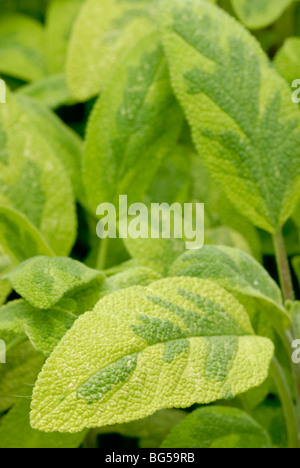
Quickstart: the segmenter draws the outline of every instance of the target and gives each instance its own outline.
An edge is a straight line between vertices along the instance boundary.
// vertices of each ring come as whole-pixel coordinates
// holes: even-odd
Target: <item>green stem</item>
[[[299,430],[297,416],[295,409],[293,400],[289,386],[287,382],[283,371],[276,358],[274,358],[271,365],[271,369],[272,375],[276,384],[282,404],[285,415],[287,427],[289,443],[289,448],[300,448]]]
[[[83,444],[83,448],[89,449],[94,448],[98,448],[98,434],[96,429],[92,429],[90,430],[89,430],[85,439],[84,440]]]
[[[289,263],[282,233],[282,229],[280,229],[277,234],[273,236],[273,240],[275,249],[275,252],[278,269],[280,280],[280,282],[284,296],[284,299],[294,301],[295,299],[295,294],[293,289],[293,285],[291,273]]]
[[[101,240],[97,261],[97,269],[100,270],[105,270],[106,263],[108,250],[109,241],[109,237],[105,239]]]

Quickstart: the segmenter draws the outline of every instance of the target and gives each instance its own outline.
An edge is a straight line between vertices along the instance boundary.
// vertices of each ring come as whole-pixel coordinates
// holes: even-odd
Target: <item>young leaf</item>
[[[54,256],[53,252],[41,234],[30,222],[23,214],[12,209],[0,206],[0,243],[7,254],[14,264],[18,264],[31,257],[42,255]]]
[[[300,111],[291,101],[291,90],[269,62],[256,40],[235,20],[219,8],[201,0],[172,0],[163,2],[162,15],[164,44],[171,71],[173,87],[191,126],[196,146],[210,172],[217,182],[221,184],[227,196],[242,214],[247,216],[255,225],[273,234],[290,216],[296,207],[300,191]]]
[[[253,29],[261,29],[269,26],[279,18],[282,14],[293,2],[293,0],[231,0],[231,2],[235,12],[239,18],[248,28]]]
[[[64,105],[71,105],[75,103],[74,99],[71,95],[66,83],[64,74],[59,74],[57,75],[52,75],[36,82],[25,85],[17,89],[17,94],[19,94],[31,97],[41,102],[45,105],[52,109],[56,109]]]
[[[86,431],[76,434],[46,434],[35,430],[30,427],[29,419],[30,405],[30,401],[25,399],[18,402],[11,411],[0,420],[0,448],[62,448],[78,448],[81,443],[86,436]],[[22,430],[15,430],[18,428]]]
[[[78,319],[56,348],[41,372],[33,393],[31,427],[45,431],[79,432],[85,427],[95,427],[132,421],[152,414],[157,410],[171,407],[186,407],[196,403],[209,403],[221,398],[230,398],[262,383],[268,375],[269,364],[274,351],[273,344],[267,339],[254,336],[246,311],[229,293],[211,282],[190,278],[174,278],[159,281],[148,287],[133,287],[105,297],[96,306],[93,312],[89,312]]]
[[[96,278],[102,278],[104,281],[104,275],[99,271],[90,269],[83,264],[70,258],[64,257],[60,257],[52,258],[44,256],[39,256],[26,261],[13,270],[6,276],[9,280],[16,291],[34,307],[41,309],[48,309],[58,303],[61,298],[67,293],[80,288],[86,285]]]
[[[262,311],[267,314],[272,323],[275,323],[277,328],[282,332],[290,326],[290,318],[283,306],[282,301],[282,296],[279,288],[263,267],[247,253],[230,247],[212,246],[205,246],[202,250],[186,252],[171,266],[169,273],[170,276],[180,276],[197,277],[214,281],[234,294],[251,298],[255,298]]]
[[[124,0],[120,2],[116,0],[88,0],[84,5],[74,26],[69,47],[66,70],[68,85],[73,95],[79,100],[85,101],[102,91],[108,79],[114,64],[147,34],[154,30],[154,22],[150,15],[149,9],[154,0],[142,0],[138,1]]]
[[[288,81],[289,85],[292,85],[295,80],[300,78],[300,37],[289,37],[285,42],[281,49],[278,52],[274,60],[274,63],[278,72]]]
[[[52,74],[64,72],[68,45],[73,25],[76,18],[85,0],[51,0],[48,7],[46,17],[45,41],[46,47],[46,53],[49,71]]]
[[[70,181],[57,155],[49,145],[41,132],[36,127],[31,120],[31,115],[20,106],[12,94],[7,92],[7,104],[0,106],[0,132],[2,144],[2,151],[0,151],[0,204],[17,210],[26,216],[30,222],[39,229],[57,255],[68,255],[72,246],[76,235],[76,227],[75,204]]]
[[[46,74],[46,69],[43,46],[44,40],[44,33],[43,26],[37,21],[32,18],[18,14],[1,15],[0,24],[0,73],[15,77],[27,81],[33,81],[38,80]]]
[[[73,324],[77,317],[72,312],[72,306],[76,307],[76,303],[70,299],[61,302],[49,310],[41,311],[40,309],[36,309],[26,302],[22,300],[12,301],[0,308],[0,336],[2,332],[9,331],[21,336],[28,337],[35,349],[44,355],[49,356],[57,344]]]
[[[240,449],[255,448],[272,448],[271,441],[267,432],[253,419],[246,413],[238,409],[217,406],[206,408],[200,408],[194,411],[190,414],[172,430],[162,444],[161,448],[233,448]]]
[[[279,400],[275,398],[271,400],[266,400],[266,402],[260,405],[253,413],[254,417],[260,425],[266,429],[270,436],[272,440],[273,447],[278,448],[287,448],[288,444],[288,437],[286,424],[285,417],[282,407]]]
[[[30,118],[32,124],[36,129],[41,137],[43,137],[45,141],[52,150],[54,154],[58,155],[72,183],[73,189],[78,198],[82,192],[81,187],[81,167],[83,151],[83,144],[79,136],[60,120],[57,116],[41,103],[27,96],[17,95],[16,100],[25,111]],[[45,128],[47,128],[47,132],[44,132]]]
[[[37,353],[29,342],[25,340],[25,342],[13,347],[7,354],[7,363],[4,365],[0,364],[0,412],[6,411],[12,406],[21,398],[30,398],[33,386],[44,362],[45,357]],[[7,349],[14,343],[15,337],[9,341],[5,340]],[[1,332],[0,339],[5,338]]]
[[[180,134],[182,123],[182,113],[173,95],[169,80],[168,70],[162,48],[159,44],[155,33],[142,40],[117,66],[106,90],[99,99],[93,110],[88,126],[83,168],[84,172],[84,182],[91,209],[94,214],[99,203],[107,202],[118,203],[119,195],[126,194],[128,198],[128,203],[139,201],[149,186],[160,164],[171,151]]]

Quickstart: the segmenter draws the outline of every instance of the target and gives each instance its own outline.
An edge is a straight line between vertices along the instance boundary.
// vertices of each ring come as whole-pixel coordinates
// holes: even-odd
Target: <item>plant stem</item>
[[[278,269],[282,291],[284,295],[284,299],[294,301],[295,299],[295,294],[293,289],[293,285],[291,273],[283,236],[281,228],[277,234],[273,236],[273,240],[275,249],[275,252]]]
[[[289,448],[300,448],[299,430],[297,416],[295,409],[293,400],[289,386],[287,382],[283,371],[276,358],[274,358],[271,365],[271,372],[277,387],[285,415],[287,427],[289,443]]]
[[[101,240],[101,241],[98,254],[97,263],[97,269],[99,270],[103,270],[105,269],[107,256],[108,250],[109,238],[108,238]]]

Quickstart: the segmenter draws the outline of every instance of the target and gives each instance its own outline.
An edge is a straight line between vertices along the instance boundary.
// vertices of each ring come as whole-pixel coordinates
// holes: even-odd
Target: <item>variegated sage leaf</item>
[[[36,227],[21,213],[15,210],[6,207],[0,206],[0,243],[14,265],[18,264],[29,258],[40,255],[54,256],[53,252],[46,241]]]
[[[76,237],[76,218],[74,198],[71,183],[67,173],[54,150],[31,120],[31,115],[22,108],[11,93],[7,91],[7,104],[0,106],[0,137],[1,141],[0,160],[0,204],[19,211],[40,231],[57,255],[68,255]]]
[[[274,325],[281,333],[289,327],[290,323],[289,316],[283,305],[281,291],[275,282],[261,265],[249,255],[245,252],[231,247],[213,246],[206,246],[200,250],[186,252],[174,262],[169,271],[169,276],[181,276],[196,277],[213,281],[227,289],[233,294],[250,298],[254,298],[262,312],[266,314]]]
[[[0,73],[27,81],[35,81],[41,79],[46,73],[46,66],[43,47],[44,41],[44,30],[42,25],[37,21],[27,16],[15,13],[16,14],[1,14],[0,23]]]
[[[253,29],[261,29],[269,26],[279,18],[283,13],[293,2],[293,0],[231,0],[232,5],[238,17],[248,28]]]
[[[191,413],[168,434],[161,447],[166,448],[234,448],[238,449],[255,448],[273,448],[268,432],[246,413],[236,408],[229,408],[217,406],[206,408],[199,408]]]
[[[269,366],[274,350],[272,342],[265,338],[255,336],[245,309],[227,292],[212,282],[193,278],[173,278],[158,281],[147,287],[133,287],[105,297],[96,306],[93,312],[89,312],[80,317],[58,345],[45,365],[34,388],[31,415],[31,427],[45,431],[77,432],[86,427],[99,427],[111,424],[129,422],[152,414],[157,410],[172,407],[188,407],[195,403],[210,403],[218,399],[231,398],[261,384],[268,376]]]
[[[154,2],[150,0],[141,0],[137,1],[127,0],[100,0],[88,0],[84,5],[75,23],[69,47],[66,71],[69,88],[74,96],[79,100],[86,100],[102,91],[107,82],[114,64],[147,34],[154,30],[155,26],[154,20],[149,11]]]
[[[170,153],[178,138],[182,127],[182,112],[173,94],[169,79],[167,64],[156,34],[143,39],[117,66],[104,93],[100,97],[93,110],[88,125],[83,167],[85,188],[93,215],[99,203],[108,202],[118,204],[120,195],[127,195],[129,204],[141,200],[162,161]]]
[[[54,305],[68,292],[75,291],[91,282],[96,278],[102,278],[104,281],[104,275],[99,271],[88,268],[84,264],[67,257],[60,257],[52,258],[43,256],[28,259],[10,272],[6,277],[10,282],[15,291],[26,300],[34,307],[41,309],[48,309]]]
[[[162,2],[161,16],[165,50],[170,67],[173,87],[190,124],[197,149],[216,182],[221,184],[226,194],[235,206],[257,226],[273,234],[284,224],[296,208],[300,192],[300,111],[291,101],[291,90],[282,77],[278,75],[255,39],[234,19],[221,9],[202,0],[171,0]]]
[[[2,332],[12,332],[19,336],[28,337],[35,349],[39,352],[49,356],[60,340],[64,336],[68,329],[70,329],[77,317],[71,312],[74,305],[76,310],[76,303],[71,300],[62,301],[51,309],[43,311],[33,307],[25,301],[22,300],[10,301],[7,305],[0,308],[0,336]]]

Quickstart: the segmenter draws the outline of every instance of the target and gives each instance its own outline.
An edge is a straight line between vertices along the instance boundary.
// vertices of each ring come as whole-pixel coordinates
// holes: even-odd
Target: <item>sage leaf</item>
[[[5,331],[9,331],[21,336],[28,337],[35,349],[40,353],[49,356],[58,343],[68,330],[70,329],[77,317],[68,308],[74,304],[76,310],[76,304],[72,301],[63,301],[55,306],[50,310],[42,311],[33,307],[25,301],[21,300],[12,301],[8,304],[0,308],[0,334]]]
[[[169,271],[169,276],[182,276],[195,277],[212,280],[230,291],[231,293],[255,299],[258,306],[281,333],[290,326],[290,319],[288,314],[283,306],[282,297],[280,289],[264,268],[254,259],[249,255],[241,250],[229,247],[215,246],[206,246],[198,251],[194,251],[186,252],[174,262]]]
[[[33,256],[43,255],[54,256],[53,252],[39,231],[30,222],[23,214],[12,209],[0,206],[0,243],[11,260],[14,264],[18,264]]]
[[[257,226],[273,234],[284,224],[296,208],[300,192],[300,111],[291,101],[291,90],[274,69],[257,42],[238,22],[216,6],[201,0],[173,0],[162,3],[161,17],[164,45],[170,67],[173,87],[191,126],[195,144],[209,171],[237,209]]]
[[[249,29],[261,29],[269,26],[279,18],[282,14],[293,2],[293,0],[231,0],[231,2],[235,12],[243,24],[244,23]]]
[[[70,258],[64,257],[60,257],[52,258],[44,256],[41,256],[28,259],[10,272],[6,277],[10,282],[15,291],[26,300],[34,307],[41,309],[48,309],[58,303],[61,298],[68,292],[81,288],[93,280],[98,277],[104,279],[104,275],[99,271],[88,268],[83,264]]]
[[[143,0],[136,2],[125,0],[120,3],[118,0],[87,0],[84,5],[75,23],[69,46],[66,69],[68,85],[73,95],[80,101],[85,101],[103,90],[111,73],[114,63],[126,53],[146,35],[156,29],[149,11],[149,6],[153,5],[153,0]]]
[[[0,130],[2,145],[2,151],[0,151],[0,204],[21,212],[43,235],[51,247],[57,255],[68,255],[75,239],[76,233],[76,222],[75,203],[70,180],[58,156],[31,120],[31,115],[21,107],[11,93],[7,91],[7,103],[0,107]]]
[[[296,37],[291,37],[285,40],[283,45],[277,53],[274,60],[274,63],[277,70],[288,82],[291,87],[295,80],[300,79],[300,38]]]
[[[35,81],[41,79],[46,73],[46,66],[43,47],[44,39],[44,33],[43,26],[37,21],[27,16],[15,13],[16,14],[2,14],[0,21],[0,73],[8,75],[27,81]]]
[[[119,200],[119,195],[127,195],[129,204],[140,200],[147,190],[159,166],[166,156],[170,153],[180,134],[182,123],[182,113],[173,95],[169,80],[167,65],[162,48],[158,42],[157,34],[148,36],[129,52],[127,56],[117,66],[106,90],[100,97],[93,110],[88,125],[83,167],[84,175],[84,182],[91,210],[95,214],[98,203],[109,202],[117,204]]]
[[[47,106],[52,109],[56,109],[64,105],[71,105],[75,103],[74,99],[71,94],[67,86],[64,74],[55,74],[47,77],[36,82],[32,83],[22,86],[16,90],[16,93],[31,97],[41,102]]]
[[[0,420],[0,448],[54,448],[66,449],[67,448],[78,448],[86,436],[86,431],[74,435],[64,434],[46,434],[32,429],[29,422],[30,402],[29,400],[20,400],[6,416]],[[16,431],[16,428],[21,428],[21,431]]]
[[[273,344],[267,339],[255,336],[245,309],[228,292],[211,282],[192,278],[172,278],[158,281],[147,287],[136,286],[107,296],[98,303],[93,311],[81,316],[55,349],[45,365],[34,388],[31,415],[31,424],[33,428],[45,431],[77,432],[86,427],[95,427],[128,422],[148,416],[160,409],[171,407],[186,407],[196,403],[209,403],[222,398],[231,398],[261,384],[268,376],[269,365],[274,349]]]
[[[253,419],[247,413],[235,408],[229,408],[217,406],[206,408],[200,408],[194,411],[175,427],[171,431],[161,446],[163,448],[232,448],[240,449],[255,448],[272,448],[271,440],[267,432]]]

